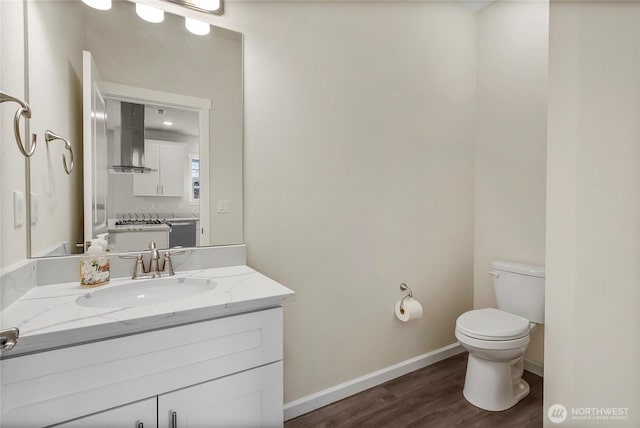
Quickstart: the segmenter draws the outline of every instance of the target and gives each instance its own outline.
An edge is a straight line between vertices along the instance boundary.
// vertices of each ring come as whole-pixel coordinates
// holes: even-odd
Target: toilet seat
[[[469,311],[459,316],[456,322],[456,330],[467,337],[483,341],[511,341],[523,338],[528,338],[530,331],[530,324],[528,320],[522,317],[492,308],[486,308]]]
[[[530,341],[530,337],[528,334],[520,338],[508,340],[490,340],[478,339],[467,335],[456,327],[455,335],[459,342],[476,348],[490,351],[491,350],[512,350],[527,346]]]

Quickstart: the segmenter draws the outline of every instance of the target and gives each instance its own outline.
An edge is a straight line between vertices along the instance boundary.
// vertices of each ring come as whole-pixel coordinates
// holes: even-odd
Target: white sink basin
[[[75,299],[77,304],[84,307],[111,308],[136,307],[169,302],[199,295],[213,290],[217,285],[214,280],[202,278],[182,278],[170,277],[145,280],[138,280],[107,289],[90,292]]]

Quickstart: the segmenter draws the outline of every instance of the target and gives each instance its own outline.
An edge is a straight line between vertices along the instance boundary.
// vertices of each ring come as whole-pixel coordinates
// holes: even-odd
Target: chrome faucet
[[[149,245],[151,252],[149,268],[147,272],[153,277],[159,276],[160,271],[159,266],[159,260],[160,256],[156,246],[156,242],[152,241]]]
[[[160,262],[160,255],[156,243],[152,241],[149,245],[151,252],[148,269],[145,268],[143,257],[140,253],[136,255],[131,254],[127,255],[121,255],[118,257],[125,259],[136,258],[132,279],[141,279],[156,278],[164,276],[170,276],[175,275],[172,264],[171,257],[172,254],[184,254],[185,251],[179,246],[164,252],[164,258],[161,267]]]

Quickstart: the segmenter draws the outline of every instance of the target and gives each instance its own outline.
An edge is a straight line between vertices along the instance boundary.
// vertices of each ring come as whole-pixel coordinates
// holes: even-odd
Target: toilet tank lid
[[[493,269],[503,271],[516,273],[531,276],[545,278],[545,268],[544,266],[528,264],[506,261],[493,261],[491,265]]]

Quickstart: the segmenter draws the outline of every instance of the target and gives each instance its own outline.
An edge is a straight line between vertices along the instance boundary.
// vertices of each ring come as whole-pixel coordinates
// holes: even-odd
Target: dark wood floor
[[[465,354],[456,356],[406,375],[291,420],[285,423],[285,428],[327,427],[390,427],[394,428],[425,427],[433,428],[464,427],[517,428],[542,427],[543,419],[542,402],[543,382],[541,377],[525,372],[523,378],[529,383],[531,390],[530,394],[512,408],[501,412],[488,412],[475,407],[467,402],[462,395],[467,359]]]

